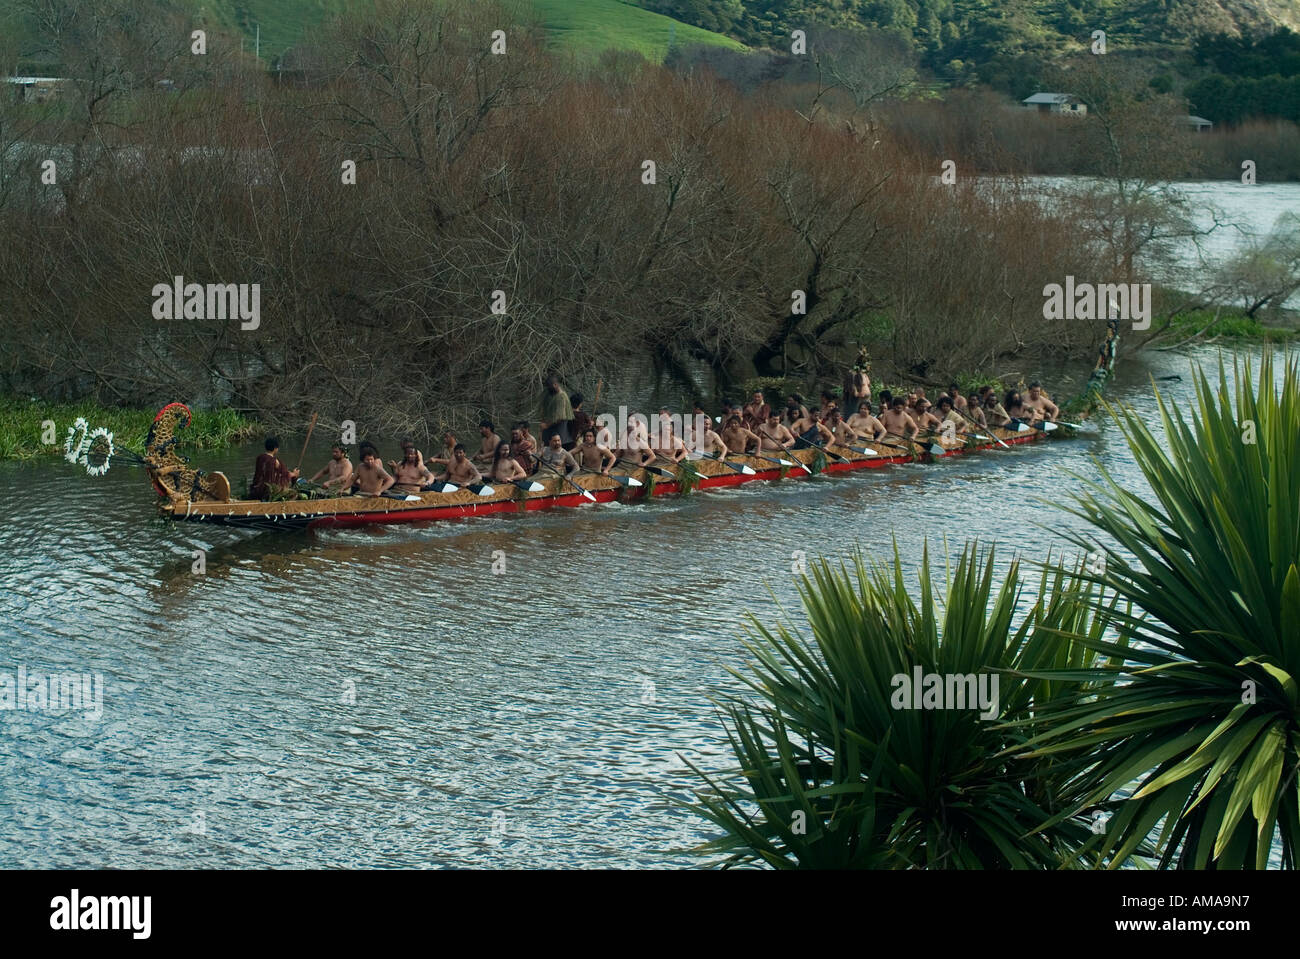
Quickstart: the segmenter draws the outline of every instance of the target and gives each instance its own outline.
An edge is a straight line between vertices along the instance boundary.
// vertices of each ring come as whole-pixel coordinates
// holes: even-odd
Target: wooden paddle
[[[570,477],[544,461],[539,457],[539,466],[561,477],[563,481],[568,483],[586,499],[592,502],[596,502],[596,496],[572,480]]]
[[[697,458],[712,460],[730,468],[733,472],[740,473],[744,475],[754,475],[755,473],[752,467],[743,464],[739,465],[731,463],[724,459],[715,453],[700,453]],[[688,459],[690,458],[688,453]]]
[[[624,458],[620,458],[617,462],[639,469],[643,469],[656,475],[676,480],[676,475],[670,471],[650,464],[644,465],[639,464]]]
[[[774,458],[756,453],[738,453],[733,455],[743,455],[773,463],[787,467],[797,466],[806,473],[811,475],[811,469],[797,459],[793,460],[789,460],[782,458]]]
[[[832,452],[825,447],[811,442],[801,437],[796,437],[796,445],[803,444],[800,448],[808,448],[821,450],[824,454],[832,459],[836,462],[844,463],[851,462],[848,458]]]
[[[989,436],[997,442],[1001,446],[1008,449],[1011,448],[1002,439],[992,432],[993,427],[986,426],[984,428],[989,430]],[[981,428],[978,422],[976,421],[962,410],[958,410],[959,414],[963,416],[970,423],[977,428]]]
[[[603,476],[616,482],[625,487],[637,488],[644,485],[641,481],[629,476],[619,474],[607,473],[602,473],[594,470],[584,469],[582,471],[584,475]]]
[[[301,450],[299,459],[297,464],[295,470],[300,472],[302,462],[316,422],[318,417],[318,412],[313,414],[307,435]]]

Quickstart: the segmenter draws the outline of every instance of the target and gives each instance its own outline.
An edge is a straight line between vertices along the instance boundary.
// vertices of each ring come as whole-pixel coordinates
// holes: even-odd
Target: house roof
[[[14,76],[5,78],[8,82],[22,85],[26,85],[38,83],[50,83],[59,82],[64,78],[52,77],[36,77]]]
[[[1185,123],[1200,125],[1213,125],[1211,121],[1205,118],[1193,115],[1188,115],[1184,120]]]
[[[1077,100],[1076,96],[1065,93],[1039,92],[1032,95],[1024,99],[1021,103],[1032,104],[1062,104]]]

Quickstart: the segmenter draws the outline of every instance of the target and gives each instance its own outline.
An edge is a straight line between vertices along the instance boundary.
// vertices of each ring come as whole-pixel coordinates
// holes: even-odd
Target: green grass
[[[649,60],[662,61],[670,45],[711,44],[741,49],[744,45],[726,36],[683,23],[619,0],[533,0],[531,5],[556,42],[566,48],[596,51],[612,48],[638,51]]]
[[[156,414],[154,409],[106,408],[89,402],[56,403],[0,395],[0,460],[11,459],[25,460],[63,454],[67,432],[77,417],[85,417],[91,429],[102,426],[113,432],[115,444],[142,452],[147,432]],[[212,411],[195,410],[192,424],[182,432],[183,444],[197,448],[216,448],[247,438],[259,428],[256,422],[233,410],[223,409]],[[55,429],[55,443],[42,443],[45,421],[53,421]]]
[[[1280,343],[1297,339],[1298,331],[1290,328],[1265,326],[1259,320],[1248,317],[1242,311],[1222,310],[1218,320],[1214,322],[1214,311],[1207,309],[1178,314],[1173,320],[1169,334],[1176,339],[1194,336],[1204,330],[1202,338],[1220,337],[1236,340],[1253,340]]]
[[[547,28],[556,46],[580,52],[597,53],[606,49],[635,50],[656,63],[662,60],[671,42],[681,45],[703,43],[742,49],[742,44],[726,36],[686,24],[620,0],[516,0],[517,22],[534,16]],[[204,16],[209,25],[239,32],[246,38],[245,51],[253,52],[257,26],[261,32],[261,57],[269,65],[288,48],[303,41],[306,35],[331,17],[363,4],[365,0],[184,0]],[[16,0],[0,0],[0,27],[16,13]],[[20,56],[29,56],[33,45],[20,31]]]

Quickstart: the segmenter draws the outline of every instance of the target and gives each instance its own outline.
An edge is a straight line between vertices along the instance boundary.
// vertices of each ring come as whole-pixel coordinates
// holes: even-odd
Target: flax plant
[[[1128,489],[1101,466],[1101,482],[1090,482],[1070,510],[1110,539],[1101,546],[1082,535],[1069,536],[1079,546],[1104,553],[1106,563],[1084,577],[1126,598],[1134,608],[1114,616],[1115,639],[1078,638],[1110,663],[1061,679],[1085,683],[1035,717],[1031,757],[1061,760],[1064,792],[1098,803],[1123,795],[1100,850],[1112,867],[1154,835],[1162,868],[1265,868],[1275,847],[1285,868],[1294,868],[1300,827],[1296,769],[1300,768],[1300,710],[1297,706],[1300,654],[1300,385],[1296,357],[1287,357],[1280,372],[1265,354],[1256,385],[1245,362],[1235,363],[1235,390],[1220,362],[1217,388],[1198,369],[1190,418],[1156,392],[1162,437],[1130,409],[1111,411],[1152,491]]]
[[[1063,688],[1061,682],[1014,674],[1008,670],[1079,670],[1092,665],[1096,655],[1082,645],[1061,642],[1061,632],[1101,639],[1112,610],[1095,586],[1059,569],[1041,574],[1036,595],[1023,591],[1018,562],[999,579],[992,554],[971,545],[938,582],[930,569],[928,549],[919,570],[919,601],[913,601],[897,546],[891,561],[868,564],[860,554],[847,567],[816,563],[798,586],[811,637],[804,637],[790,621],[768,627],[752,619],[748,648],[755,660],[748,672],[732,671],[748,688],[719,702],[738,767],[720,776],[707,776],[692,808],[721,828],[722,835],[694,850],[724,866],[765,864],[779,868],[1059,868],[1085,865],[1099,839],[1078,814],[1084,796],[1061,789],[1056,757],[1015,758],[1026,736],[1006,719],[1033,716]],[[981,719],[977,709],[896,709],[894,676],[911,675],[918,665],[925,673],[997,675],[999,718]]]

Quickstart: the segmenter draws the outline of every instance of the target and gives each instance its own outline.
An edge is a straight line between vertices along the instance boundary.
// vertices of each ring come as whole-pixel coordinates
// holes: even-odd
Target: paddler
[[[413,493],[419,492],[422,487],[433,482],[434,477],[431,471],[424,465],[419,462],[417,451],[413,445],[404,449],[404,457],[402,461],[394,466],[394,482],[392,486],[402,492]]]
[[[579,470],[579,464],[572,454],[563,448],[562,434],[557,431],[552,431],[549,438],[549,442],[540,455],[540,461],[546,467],[569,478]]]
[[[277,436],[268,436],[264,443],[265,452],[256,458],[253,480],[249,488],[249,494],[253,499],[264,500],[271,496],[272,487],[290,487],[300,474],[299,469],[289,470],[278,460],[280,441]]]
[[[352,463],[348,457],[346,448],[341,444],[335,444],[331,450],[331,460],[309,479],[315,483],[322,475],[329,474],[323,485],[327,489],[337,487],[344,489],[351,486],[354,473]]]
[[[447,481],[461,487],[482,482],[482,476],[479,470],[468,457],[463,445],[457,444],[454,448],[451,461],[448,465],[446,477]]]
[[[615,454],[608,448],[598,443],[596,430],[589,427],[582,434],[582,442],[574,449],[573,454],[578,461],[581,468],[586,471],[608,476],[610,471],[617,461]]]
[[[919,429],[918,425],[907,412],[904,397],[893,397],[889,410],[883,410],[880,419],[888,434],[910,440],[915,440]]]
[[[1034,409],[1039,419],[1055,422],[1060,416],[1060,408],[1048,398],[1039,381],[1034,381],[1029,385],[1028,394],[1024,401],[1025,406]]]
[[[847,420],[848,426],[861,436],[870,440],[878,440],[883,439],[887,431],[879,419],[872,414],[869,400],[864,400],[858,405],[857,412]]]
[[[747,453],[752,445],[756,452],[761,451],[762,443],[760,436],[745,427],[740,416],[733,414],[726,422],[721,437],[727,448],[734,453]]]
[[[356,483],[353,490],[364,495],[380,495],[394,485],[395,479],[385,470],[377,450],[368,444],[361,447],[361,459],[355,475]]]
[[[766,422],[758,428],[757,435],[760,443],[758,452],[773,451],[784,451],[789,449],[795,444],[795,436],[780,420],[777,414],[770,412]]]

